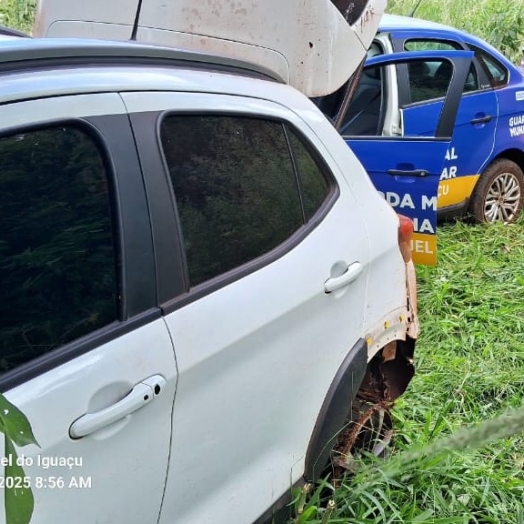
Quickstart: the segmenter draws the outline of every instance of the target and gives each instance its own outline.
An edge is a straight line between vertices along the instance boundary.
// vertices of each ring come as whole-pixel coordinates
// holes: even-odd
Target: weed
[[[388,11],[395,14],[410,15],[416,7],[415,16],[421,18],[435,21],[461,29],[478,36],[489,42],[508,56],[511,60],[520,62],[522,54],[522,46],[524,42],[524,13],[521,0],[388,0]]]
[[[37,0],[0,0],[0,24],[20,30],[27,33],[31,32],[34,22]]]

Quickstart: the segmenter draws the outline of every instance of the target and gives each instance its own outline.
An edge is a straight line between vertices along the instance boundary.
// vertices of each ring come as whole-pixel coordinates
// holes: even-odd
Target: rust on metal
[[[395,402],[405,391],[414,375],[413,355],[414,349],[414,340],[408,337],[406,341],[395,341],[388,344],[370,361],[364,378],[352,407],[351,415],[347,422],[346,427],[339,435],[334,449],[333,464],[336,478],[340,478],[343,472],[352,469],[351,458],[354,452],[361,449],[371,451],[378,455],[383,455],[387,446],[393,435],[391,410]]]

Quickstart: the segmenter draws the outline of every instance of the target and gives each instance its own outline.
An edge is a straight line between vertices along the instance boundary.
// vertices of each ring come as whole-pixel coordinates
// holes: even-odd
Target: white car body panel
[[[176,386],[177,374],[172,342],[163,320],[159,319],[109,342],[9,391],[5,396],[28,417],[40,447],[30,446],[18,450],[19,454],[33,459],[34,465],[24,467],[33,489],[35,508],[31,524],[46,524],[60,516],[61,521],[79,524],[112,524],[116,522],[143,523],[156,521],[166,475],[171,432],[171,412]],[[21,102],[3,106],[0,130],[63,118],[122,113],[126,109],[117,93],[60,97],[45,100]],[[153,401],[126,417],[84,438],[72,440],[69,435],[70,425],[84,414],[97,412],[110,406],[126,396],[133,387],[151,376],[161,374],[166,380],[165,389]],[[45,460],[53,457],[78,459],[74,467],[45,467]],[[69,487],[73,478],[80,482],[80,477],[91,484],[79,488]],[[63,483],[54,487],[52,478],[62,478]],[[0,500],[0,515],[4,515],[4,496]],[[135,499],[140,504],[128,504]],[[0,445],[3,450],[3,434]]]
[[[171,424],[171,412],[176,383],[176,370],[170,337],[162,320],[158,320],[104,345],[9,391],[5,396],[28,417],[40,447],[30,446],[18,450],[19,457],[24,457],[24,469],[33,489],[35,507],[31,524],[48,524],[56,521],[56,515],[65,522],[80,524],[100,524],[156,522],[162,497],[170,448]],[[82,415],[100,411],[125,397],[132,388],[146,378],[161,373],[168,382],[163,392],[150,403],[117,422],[81,439],[72,440],[69,435],[70,425]],[[68,466],[61,466],[48,460],[73,459]],[[0,514],[5,515],[4,497],[0,497]],[[129,501],[141,501],[135,505]]]
[[[321,406],[336,371],[351,348],[361,338],[369,258],[369,240],[349,187],[341,185],[339,198],[320,225],[293,249],[273,263],[170,314],[165,318],[175,345],[179,374],[179,382],[174,410],[172,450],[161,523],[183,522],[187,524],[229,522],[233,514],[238,522],[251,522],[259,516],[261,508],[270,507],[274,493],[284,493],[303,473],[303,468],[296,468],[291,479],[291,469],[295,463],[302,462]],[[213,95],[162,93],[134,94],[122,94],[129,112],[170,110],[220,112],[263,115],[290,121],[318,145],[316,138],[298,117],[290,111],[271,102]],[[334,264],[341,261],[347,264],[358,262],[364,267],[360,277],[342,290],[326,295],[323,287]],[[339,228],[341,223],[351,223],[352,234],[344,238]]]
[[[303,476],[305,453],[321,406],[334,375],[351,347],[365,335],[364,319],[387,321],[387,307],[398,308],[406,304],[405,269],[396,240],[396,222],[388,205],[376,194],[378,213],[373,204],[365,214],[328,152],[331,142],[341,142],[337,132],[327,125],[321,137],[328,142],[323,144],[300,117],[297,105],[305,105],[310,119],[316,108],[311,104],[293,104],[302,98],[289,89],[289,97],[279,96],[280,105],[258,99],[196,94],[166,93],[122,93],[128,112],[175,110],[254,114],[283,119],[290,122],[304,133],[322,153],[339,180],[340,195],[334,206],[316,229],[291,251],[273,263],[165,317],[175,345],[179,375],[173,422],[173,436],[168,478],[160,523],[174,523],[173,515],[186,524],[228,522],[233,514],[240,523],[255,520],[261,508],[270,507],[274,493],[282,493]],[[381,281],[371,287],[377,298],[369,309],[360,307],[368,302],[369,238],[368,228],[361,217],[374,221],[377,213],[382,219],[381,234],[385,238],[380,250],[374,249],[379,258],[371,266],[375,274],[388,268],[387,287]],[[333,265],[340,261],[361,263],[364,269],[358,279],[342,290],[326,295],[323,288]],[[355,173],[355,180],[366,176],[356,158],[342,141],[346,174]],[[351,235],[340,234],[340,224],[351,224]],[[287,102],[296,112],[284,108]],[[399,333],[405,337],[405,323]],[[384,236],[384,227],[392,229]],[[373,235],[380,235],[372,225]]]

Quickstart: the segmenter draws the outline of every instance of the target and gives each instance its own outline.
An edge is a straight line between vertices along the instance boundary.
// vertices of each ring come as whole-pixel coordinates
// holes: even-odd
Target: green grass
[[[415,14],[416,17],[435,21],[456,27],[478,36],[486,40],[506,54],[510,59],[520,62],[522,54],[521,50],[524,43],[524,8],[522,0],[421,0]],[[388,0],[388,12],[397,14],[410,15],[420,0]]]
[[[397,433],[391,460],[378,461],[366,456],[360,461],[361,468],[355,477],[348,477],[332,495],[337,507],[327,522],[333,523],[494,523],[501,524],[524,523],[524,441],[520,433],[524,427],[524,302],[524,221],[514,225],[475,226],[462,223],[447,224],[439,229],[439,262],[436,268],[418,267],[420,316],[423,330],[416,351],[417,374],[394,410]],[[309,501],[311,515],[305,515],[300,522],[321,523],[322,510],[313,509],[318,503],[319,489]],[[495,417],[508,413],[501,421]]]
[[[37,0],[0,0],[0,24],[20,30],[30,34],[33,26]]]

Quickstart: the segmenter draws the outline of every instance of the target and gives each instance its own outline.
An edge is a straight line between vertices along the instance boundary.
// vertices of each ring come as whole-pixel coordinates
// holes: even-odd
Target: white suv
[[[408,244],[410,231],[375,190],[360,163],[329,122],[306,97],[250,63],[158,47],[77,40],[7,38],[0,39],[0,224],[0,294],[1,386],[8,399],[28,417],[40,446],[20,447],[18,454],[35,501],[32,523],[117,524],[247,524],[267,517],[290,498],[291,487],[319,476],[361,385],[370,401],[392,400],[411,380],[414,340],[418,331],[413,267]]]

